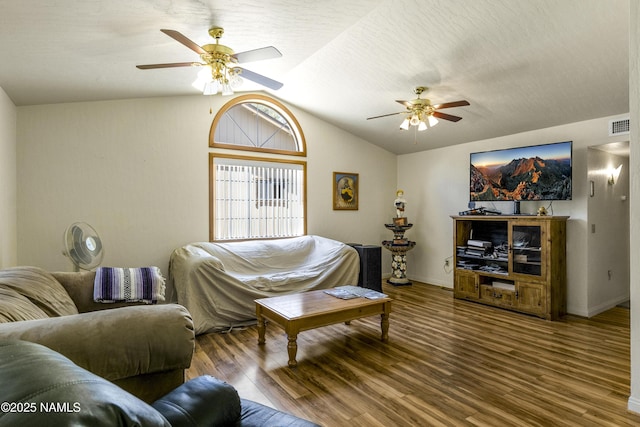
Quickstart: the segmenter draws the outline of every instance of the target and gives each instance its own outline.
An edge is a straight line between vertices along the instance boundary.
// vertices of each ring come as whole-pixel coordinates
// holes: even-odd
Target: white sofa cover
[[[359,270],[359,255],[355,249],[341,242],[317,236],[302,236],[302,237],[267,240],[218,243],[203,242],[190,244],[175,250],[171,256],[169,274],[174,286],[178,303],[186,307],[192,315],[196,334],[222,330],[256,323],[255,299],[345,285],[357,285]]]

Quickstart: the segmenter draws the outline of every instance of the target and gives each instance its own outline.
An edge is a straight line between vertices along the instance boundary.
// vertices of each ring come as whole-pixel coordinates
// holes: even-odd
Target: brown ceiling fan
[[[211,75],[204,87],[203,94],[216,94],[219,90],[223,94],[233,94],[233,89],[242,83],[242,77],[274,90],[280,89],[284,84],[265,76],[236,65],[250,62],[281,57],[282,55],[279,50],[272,46],[236,53],[230,48],[218,43],[224,32],[223,28],[214,27],[209,30],[209,35],[215,39],[215,44],[208,44],[200,46],[176,30],[163,29],[159,30],[200,55],[201,62],[184,62],[142,65],[137,65],[136,68],[145,70],[150,69],[198,66],[210,67]]]
[[[424,86],[419,86],[414,89],[414,93],[418,96],[415,100],[407,101],[399,100],[395,101],[406,107],[405,111],[398,112],[371,117],[367,118],[367,120],[402,114],[406,114],[405,119],[400,126],[400,130],[408,130],[410,126],[417,126],[417,130],[422,131],[434,126],[438,123],[438,118],[454,122],[461,120],[461,117],[443,113],[437,110],[448,108],[471,105],[465,100],[432,105],[429,99],[424,98],[420,98],[420,95],[429,89]]]

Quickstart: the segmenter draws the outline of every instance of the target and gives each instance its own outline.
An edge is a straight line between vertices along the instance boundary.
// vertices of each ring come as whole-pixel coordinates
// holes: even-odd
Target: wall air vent
[[[629,134],[630,125],[629,122],[629,118],[623,118],[619,119],[609,120],[609,136],[614,136],[618,135]]]

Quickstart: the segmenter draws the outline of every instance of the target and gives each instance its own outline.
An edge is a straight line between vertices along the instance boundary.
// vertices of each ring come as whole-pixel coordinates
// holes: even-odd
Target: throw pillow
[[[49,272],[37,267],[14,267],[8,269],[0,270],[0,286],[6,289],[11,289],[25,297],[39,308],[50,317],[54,317],[75,314],[79,313],[73,301],[64,288]]]
[[[0,285],[0,323],[48,318],[48,316],[40,309],[26,298],[13,290],[5,288]]]

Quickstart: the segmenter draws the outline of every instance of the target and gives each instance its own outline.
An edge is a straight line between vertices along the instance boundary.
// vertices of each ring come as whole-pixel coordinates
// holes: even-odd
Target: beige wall
[[[8,97],[2,88],[0,88],[0,268],[14,266],[17,262],[17,239],[16,196],[17,186],[16,163],[16,109],[13,103]]]
[[[408,255],[408,276],[417,280],[448,287],[454,286],[451,268],[444,268],[445,260],[453,255],[453,228],[450,216],[468,209],[469,192],[469,154],[473,152],[573,140],[573,192],[571,201],[553,201],[553,214],[570,216],[567,233],[568,295],[568,312],[585,316],[589,315],[589,292],[587,286],[587,204],[587,148],[591,146],[617,141],[617,139],[608,136],[608,118],[592,120],[496,138],[445,148],[398,156],[398,186],[404,190],[408,202],[407,209],[409,220],[415,225],[406,235],[419,243]],[[513,213],[512,202],[477,203],[506,213]],[[521,202],[522,213],[534,213],[541,204],[546,207],[549,203]]]
[[[230,98],[189,96],[178,97],[62,104],[18,107],[18,233],[20,237],[18,259],[21,264],[37,265],[50,270],[71,270],[71,264],[61,253],[63,232],[72,222],[85,221],[94,226],[101,235],[105,249],[104,266],[158,265],[166,274],[171,251],[185,243],[208,240],[208,135],[213,116],[208,113],[211,105],[215,111]],[[321,235],[346,242],[378,243],[385,237],[386,205],[394,198],[396,173],[395,155],[371,145],[304,112],[288,106],[297,117],[305,133],[308,149],[308,233]],[[331,184],[333,170],[360,173],[360,207],[358,211],[332,211]]]
[[[630,90],[629,96],[630,104],[630,133],[631,137],[629,166],[630,174],[630,279],[631,313],[631,395],[629,399],[629,409],[640,413],[640,315],[640,264],[640,208],[640,127],[638,121],[640,114],[640,2],[630,1],[630,62],[629,66]]]

